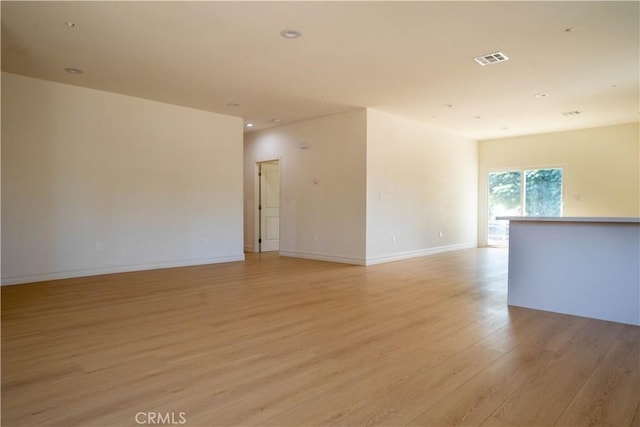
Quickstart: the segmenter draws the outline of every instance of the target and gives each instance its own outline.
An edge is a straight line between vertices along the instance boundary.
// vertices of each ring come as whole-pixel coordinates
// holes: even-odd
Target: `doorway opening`
[[[258,185],[257,197],[258,199],[256,217],[257,217],[256,238],[256,245],[258,253],[277,251],[279,250],[280,224],[280,160],[272,160],[257,163]]]
[[[510,222],[503,220],[497,220],[496,216],[526,216],[559,217],[563,215],[563,168],[546,168],[542,169],[523,169],[495,172],[490,172],[488,178],[488,203],[487,246],[507,246],[509,235],[508,228]]]

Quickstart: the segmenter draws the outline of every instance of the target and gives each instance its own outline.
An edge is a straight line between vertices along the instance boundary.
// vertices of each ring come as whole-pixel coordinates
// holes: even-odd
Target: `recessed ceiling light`
[[[64,70],[68,73],[76,75],[81,74],[84,72],[78,68],[68,67]]]
[[[534,95],[534,98],[543,98],[548,97],[548,94],[546,93],[539,93]]]
[[[75,23],[74,23],[70,21],[66,21],[65,24],[67,27],[71,28],[75,27]]]
[[[241,105],[236,103],[230,102],[226,104],[229,107],[235,108],[240,106]]]
[[[248,123],[244,126],[247,128],[251,128],[254,127],[254,124],[252,123]]]
[[[443,104],[442,107],[447,108],[452,108],[455,106],[452,104]]]
[[[298,38],[302,35],[299,31],[291,29],[286,29],[282,31],[281,31],[280,35],[285,38],[292,39]]]

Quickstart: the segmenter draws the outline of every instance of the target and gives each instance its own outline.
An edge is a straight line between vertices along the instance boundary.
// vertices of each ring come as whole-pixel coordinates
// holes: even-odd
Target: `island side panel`
[[[518,306],[632,324],[640,326],[640,223],[606,223],[511,221],[510,228],[508,295],[508,304]]]

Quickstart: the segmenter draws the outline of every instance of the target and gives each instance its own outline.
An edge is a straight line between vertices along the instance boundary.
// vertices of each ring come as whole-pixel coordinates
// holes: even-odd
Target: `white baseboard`
[[[332,262],[348,264],[359,265],[365,265],[365,259],[361,258],[329,255],[327,254],[308,253],[304,252],[283,251],[279,251],[280,256],[315,260]]]
[[[447,252],[465,249],[478,248],[477,242],[469,242],[425,249],[395,253],[387,255],[372,257],[368,257],[365,259],[355,257],[333,256],[335,255],[287,251],[281,251],[278,253],[282,256],[332,262],[366,266],[396,261],[413,258],[427,256]]]
[[[230,256],[200,259],[145,264],[118,266],[101,267],[86,269],[73,270],[54,272],[8,277],[1,278],[1,286],[22,284],[36,282],[89,276],[118,273],[147,270],[190,266],[212,264],[241,261],[245,260],[244,254]]]
[[[413,258],[427,256],[447,252],[465,249],[477,248],[478,246],[476,242],[464,243],[417,250],[372,257],[367,257],[365,266],[372,265],[396,261]]]
[[[79,277],[126,272],[169,268],[242,261],[246,260],[243,254],[232,256],[158,263],[120,266],[99,267],[95,268],[63,271],[7,277],[2,277],[0,285],[3,286]],[[279,251],[280,256],[366,266],[390,262],[464,249],[477,248],[477,243],[463,243],[438,247],[366,258],[338,256],[326,254],[311,253],[290,251]],[[246,252],[253,252],[253,248],[245,247]]]

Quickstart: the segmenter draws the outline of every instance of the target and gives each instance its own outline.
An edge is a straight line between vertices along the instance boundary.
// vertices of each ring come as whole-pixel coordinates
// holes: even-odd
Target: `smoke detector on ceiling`
[[[508,61],[509,59],[504,53],[500,52],[496,52],[490,54],[484,55],[474,58],[475,61],[482,66]]]

